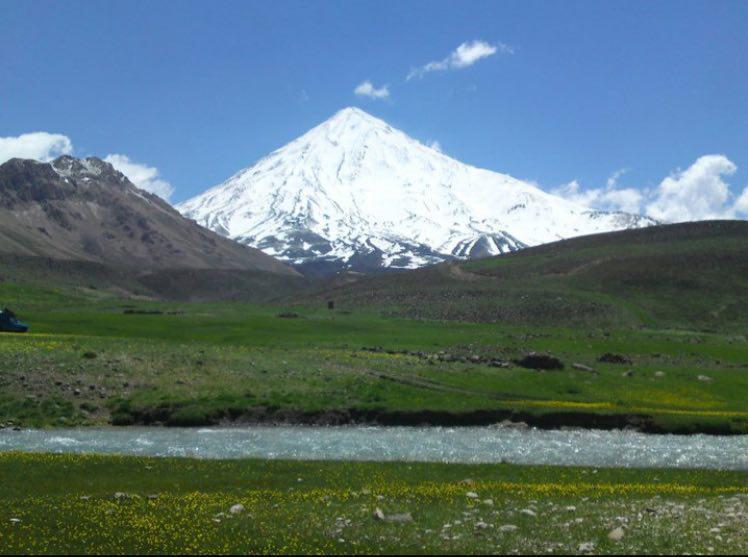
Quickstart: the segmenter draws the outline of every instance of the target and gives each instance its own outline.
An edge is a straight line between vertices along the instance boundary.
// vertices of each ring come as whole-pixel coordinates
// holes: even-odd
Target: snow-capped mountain
[[[204,193],[177,206],[178,210],[203,226],[303,268],[326,272],[343,269],[412,268],[453,258],[477,257],[497,254],[568,237],[655,224],[651,219],[630,214],[595,211],[545,192],[535,186],[500,173],[469,166],[432,149],[357,108],[345,108],[315,128]]]

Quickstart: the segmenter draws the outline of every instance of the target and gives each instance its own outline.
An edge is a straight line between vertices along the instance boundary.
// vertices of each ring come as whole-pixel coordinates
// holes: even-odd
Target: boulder
[[[387,515],[379,508],[375,508],[373,515],[373,518],[380,521],[396,523],[406,523],[414,521],[412,515],[410,512]]]
[[[613,541],[620,541],[624,536],[624,532],[623,528],[619,527],[617,527],[609,532],[608,534],[608,538]]]
[[[516,362],[519,366],[530,369],[549,370],[564,370],[564,365],[561,360],[554,356],[546,354],[540,354],[532,352]]]
[[[229,510],[230,513],[235,515],[243,513],[245,511],[245,507],[241,504],[236,504],[232,506],[231,506]]]
[[[573,363],[572,366],[573,369],[590,373],[597,373],[597,371],[593,368],[589,366],[579,363]]]
[[[599,357],[598,361],[603,363],[618,364],[630,364],[632,363],[631,359],[624,355],[613,353],[608,352]]]
[[[277,315],[277,317],[282,318],[299,318],[299,314],[294,312],[282,312]]]

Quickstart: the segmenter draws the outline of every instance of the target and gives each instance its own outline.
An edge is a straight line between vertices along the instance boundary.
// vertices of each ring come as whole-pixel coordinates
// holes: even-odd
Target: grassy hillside
[[[85,306],[93,300],[138,299],[191,301],[240,300],[247,302],[264,302],[308,289],[313,282],[299,275],[232,269],[171,269],[147,270],[136,267],[117,267],[94,262],[49,259],[41,257],[0,254],[0,303],[14,307],[37,307],[53,309],[71,305]]]
[[[715,330],[743,330],[748,323],[748,221],[714,221],[664,226],[583,237],[537,247],[502,256],[463,263],[451,263],[411,272],[375,277],[318,292],[311,303],[333,298],[340,308],[367,308],[386,315],[537,326],[629,327],[638,326]]]
[[[502,257],[349,282],[283,306],[233,302],[155,301],[157,290],[172,298],[200,298],[200,292],[218,291],[230,299],[255,295],[260,302],[309,284],[251,275],[244,287],[234,274],[188,273],[143,277],[88,264],[82,267],[35,259],[1,269],[0,304],[13,308],[32,327],[29,335],[0,335],[0,422],[45,426],[112,423],[195,425],[250,421],[478,424],[514,419],[540,426],[635,427],[646,431],[748,433],[748,342],[742,309],[746,301],[746,223],[706,223],[578,239]],[[524,367],[518,362],[532,351],[552,354],[564,364],[563,370],[541,371]],[[606,353],[618,354],[623,363],[599,360]],[[335,310],[327,310],[327,300],[335,299]],[[699,262],[695,271],[685,265]]]

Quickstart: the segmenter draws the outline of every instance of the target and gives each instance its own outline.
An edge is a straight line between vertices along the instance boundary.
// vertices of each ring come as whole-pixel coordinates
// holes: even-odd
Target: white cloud
[[[116,169],[121,172],[132,182],[138,187],[144,190],[159,196],[163,199],[168,201],[175,190],[170,183],[160,178],[158,169],[131,160],[128,156],[120,154],[111,154],[103,159],[109,163]]]
[[[633,188],[616,188],[616,181],[609,178],[606,188],[594,188],[583,190],[576,180],[553,190],[552,193],[579,204],[606,211],[621,211],[633,213],[639,213],[643,196],[642,192]]]
[[[707,155],[699,158],[687,169],[676,171],[662,181],[654,194],[654,198],[646,207],[647,213],[654,218],[668,222],[677,222],[718,218],[734,218],[737,208],[732,201],[729,186],[722,177],[734,174],[737,169],[736,165],[723,155]]]
[[[442,153],[442,149],[440,144],[438,140],[434,140],[429,142],[428,146],[432,149],[440,153]]]
[[[427,73],[434,71],[443,71],[453,69],[461,69],[472,65],[482,59],[493,55],[499,52],[503,54],[513,54],[514,50],[506,44],[500,43],[494,45],[479,40],[469,42],[465,42],[461,44],[451,53],[444,59],[437,61],[433,61],[423,66],[411,70],[407,77],[407,80],[417,77],[421,77]]]
[[[605,210],[617,210],[645,215],[664,222],[679,222],[714,219],[730,219],[748,215],[748,187],[736,198],[724,178],[736,172],[737,166],[724,155],[706,155],[699,158],[685,170],[677,170],[662,180],[658,187],[652,190],[638,190],[634,188],[618,188],[618,180],[625,170],[618,170],[609,177],[604,188],[582,189],[576,180],[551,191],[552,193],[589,207]]]
[[[354,89],[354,93],[359,96],[364,96],[373,99],[382,99],[387,98],[390,96],[388,85],[384,85],[377,89],[369,80],[365,80]]]
[[[606,186],[609,188],[615,188],[621,176],[623,176],[629,170],[626,168],[622,168],[613,172],[609,177],[606,182]]]
[[[73,153],[73,143],[67,136],[60,134],[52,134],[45,132],[33,132],[16,136],[0,137],[0,164],[14,158],[34,159],[44,162],[48,162],[59,156]],[[160,178],[158,169],[132,161],[126,155],[116,154],[110,154],[104,160],[124,174],[138,187],[168,200],[175,190],[168,182]]]
[[[736,211],[739,214],[744,215],[748,217],[748,186],[743,191],[741,195],[737,200],[735,205]]]
[[[0,137],[0,164],[14,158],[32,159],[47,162],[61,155],[70,154],[73,150],[72,142],[67,136],[59,134],[52,134],[45,132],[33,132],[18,136]]]
[[[552,194],[556,195],[575,202],[581,202],[582,199],[586,199],[586,197],[581,191],[580,183],[576,180],[572,180],[572,181],[551,190]]]
[[[621,211],[629,213],[639,213],[642,201],[645,197],[645,193],[634,188],[622,188],[620,189],[608,189],[602,192],[601,199],[607,210],[617,211]]]

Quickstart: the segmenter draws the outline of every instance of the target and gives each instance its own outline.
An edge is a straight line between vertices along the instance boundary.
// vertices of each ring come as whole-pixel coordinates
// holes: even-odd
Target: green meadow
[[[543,553],[670,554],[687,553],[746,554],[745,522],[748,517],[748,484],[744,473],[711,471],[563,468],[533,466],[273,461],[239,460],[235,461],[0,453],[0,553],[124,553],[128,554],[209,553],[359,554],[364,553]]]
[[[508,324],[447,321],[384,316],[368,310],[327,310],[324,304],[287,307],[233,303],[173,303],[120,299],[95,290],[64,291],[2,284],[0,295],[24,310],[20,314],[32,327],[25,335],[0,334],[0,422],[24,426],[48,427],[87,424],[134,424],[199,425],[258,420],[375,420],[396,412],[408,423],[429,422],[427,412],[437,413],[441,421],[456,422],[477,412],[512,413],[506,417],[533,421],[548,416],[566,426],[570,416],[626,416],[654,431],[748,433],[748,414],[743,393],[748,392],[748,341],[743,334],[642,328],[524,328]],[[553,354],[566,365],[562,371],[523,369],[515,362],[532,351]],[[599,362],[600,355],[611,352],[631,361],[621,364]],[[579,363],[593,371],[574,368]]]

